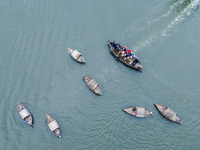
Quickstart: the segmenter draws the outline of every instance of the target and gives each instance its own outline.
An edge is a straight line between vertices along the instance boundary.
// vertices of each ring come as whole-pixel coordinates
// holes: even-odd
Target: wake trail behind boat
[[[170,34],[177,26],[178,25],[187,19],[194,14],[194,12],[198,9],[199,3],[200,0],[194,0],[187,3],[183,0],[181,0],[174,3],[174,4],[170,6],[169,10],[164,14],[161,16],[153,20],[148,22],[148,26],[144,27],[138,31],[141,32],[146,32],[147,29],[149,33],[150,31],[150,35],[146,35],[146,33],[144,34],[145,36],[141,41],[137,41],[140,43],[138,45],[134,46],[135,51],[137,51],[137,50],[145,47],[150,44],[154,42],[161,37],[171,36],[170,35]],[[176,12],[177,14],[178,15],[174,16],[175,11],[176,11],[178,10],[180,11]],[[171,21],[168,23],[163,24],[163,22],[168,22],[167,20]],[[182,10],[179,10],[180,8]],[[160,28],[162,29],[159,29]]]

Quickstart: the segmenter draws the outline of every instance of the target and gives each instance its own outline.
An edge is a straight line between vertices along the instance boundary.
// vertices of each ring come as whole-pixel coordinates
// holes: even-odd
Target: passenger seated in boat
[[[119,57],[117,58],[121,57],[121,54],[123,53],[120,52],[117,57]]]
[[[131,65],[133,66],[138,63],[139,63],[139,60],[137,59],[135,59]]]
[[[121,56],[124,57],[126,55],[125,52],[121,52]]]
[[[112,43],[111,41],[111,44],[114,48],[116,44],[114,40]]]
[[[121,48],[119,47],[117,50],[117,52],[119,52]]]
[[[130,48],[129,50],[127,50],[128,53],[132,53],[131,52]]]
[[[131,110],[134,111],[136,110],[136,107],[135,107]]]
[[[120,52],[118,51],[122,48],[118,47],[120,48],[117,48],[113,51],[116,52]]]
[[[127,49],[127,47],[125,46],[123,46],[123,50],[126,51]]]
[[[120,44],[121,43],[117,43],[115,46],[115,48],[119,48]]]
[[[131,52],[131,50],[126,50],[125,52],[128,56]]]
[[[129,53],[129,58],[132,59],[133,57],[132,53]]]

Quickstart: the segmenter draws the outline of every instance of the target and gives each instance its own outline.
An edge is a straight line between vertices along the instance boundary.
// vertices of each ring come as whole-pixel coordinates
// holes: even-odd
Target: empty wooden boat
[[[94,92],[94,93],[98,95],[102,95],[102,92],[98,83],[93,79],[85,75],[83,76],[85,77],[83,77],[85,81],[87,86],[88,86],[90,90]]]
[[[171,121],[172,121],[176,123],[181,124],[182,122],[180,118],[176,113],[177,112],[175,112],[169,108],[168,107],[157,104],[154,104],[154,105],[157,109],[163,116]]]
[[[33,117],[29,110],[23,105],[20,103],[18,103],[18,110],[19,114],[24,122],[33,127]]]
[[[66,48],[68,49],[68,52],[72,57],[74,59],[78,62],[83,63],[85,63],[85,60],[81,53],[76,50],[70,48]]]
[[[60,127],[58,123],[53,117],[48,114],[46,114],[47,123],[49,128],[57,137],[61,138],[61,131]]]
[[[154,113],[150,111],[143,107],[132,106],[124,109],[122,110],[130,115],[137,117],[147,117],[152,115]]]
[[[115,55],[120,61],[128,66],[137,70],[142,70],[143,68],[143,67],[139,60],[138,61],[138,57],[129,49],[125,46],[122,45],[118,43],[116,43],[112,41],[108,41],[108,44],[110,48],[111,53]]]

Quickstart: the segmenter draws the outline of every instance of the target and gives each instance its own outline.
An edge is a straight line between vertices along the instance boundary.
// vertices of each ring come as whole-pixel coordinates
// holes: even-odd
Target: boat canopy
[[[56,120],[53,120],[52,122],[48,124],[49,127],[51,131],[53,131],[58,128],[59,128],[59,126]]]
[[[166,115],[170,118],[174,118],[176,115],[175,116],[176,113],[172,110],[169,108],[168,108],[165,114]]]
[[[76,50],[75,49],[71,55],[75,60],[82,54],[80,53]]]
[[[137,107],[136,111],[137,109],[137,116],[140,117],[144,117],[145,115],[145,111],[146,113],[145,108],[141,107]]]
[[[23,119],[30,115],[29,111],[26,109],[22,109],[19,113],[22,118]]]
[[[90,87],[91,88],[94,90],[97,86],[97,85],[96,81],[92,79],[92,80],[89,81],[88,84]]]

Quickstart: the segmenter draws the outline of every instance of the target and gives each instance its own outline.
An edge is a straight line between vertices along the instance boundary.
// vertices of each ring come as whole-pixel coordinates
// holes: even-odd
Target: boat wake
[[[148,25],[140,29],[138,32],[146,32],[147,29],[150,33],[151,32],[149,36],[144,35],[146,36],[141,40],[143,41],[138,41],[139,43],[134,46],[135,51],[137,51],[137,50],[145,47],[151,43],[156,41],[158,38],[163,37],[170,36],[170,33],[180,24],[184,21],[193,16],[194,12],[198,9],[200,0],[180,0],[170,5],[169,10],[161,16],[155,19],[148,22]]]

